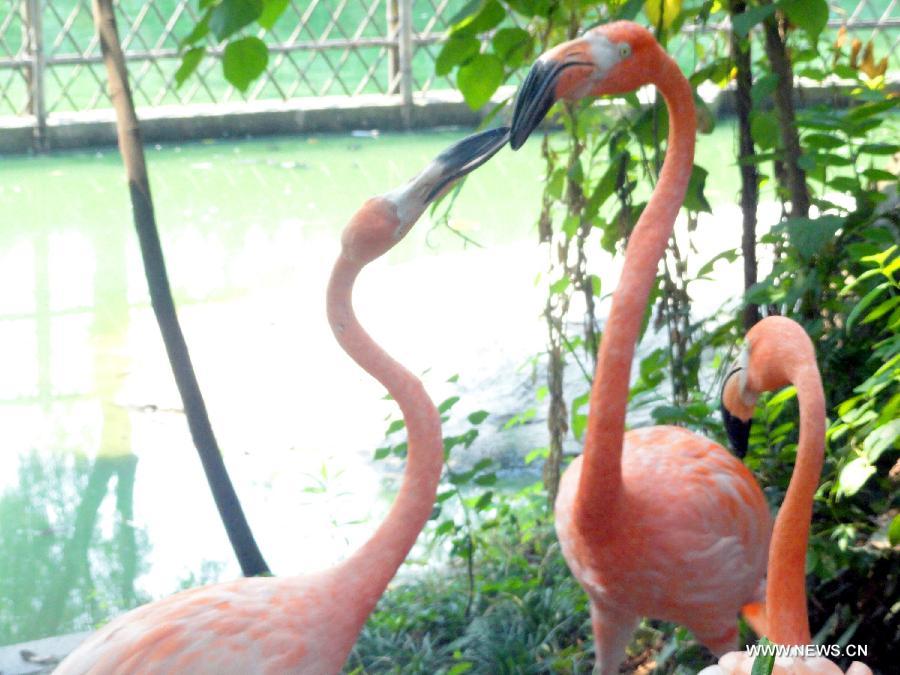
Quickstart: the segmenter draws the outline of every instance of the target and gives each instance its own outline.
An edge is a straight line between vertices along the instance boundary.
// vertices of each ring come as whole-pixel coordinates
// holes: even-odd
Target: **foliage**
[[[289,4],[287,0],[197,0],[201,16],[194,28],[181,42],[182,62],[175,75],[177,86],[183,84],[197,68],[207,50],[213,47],[223,46],[222,57],[223,73],[227,81],[242,91],[246,91],[250,83],[265,71],[269,56],[268,47],[259,37],[245,34],[251,26],[256,26],[258,30],[270,30]]]

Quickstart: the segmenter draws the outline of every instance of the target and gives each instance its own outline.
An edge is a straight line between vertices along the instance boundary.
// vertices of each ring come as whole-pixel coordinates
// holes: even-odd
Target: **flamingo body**
[[[625,20],[589,29],[582,37],[559,44],[540,56],[525,80],[516,102],[511,129],[511,147],[521,146],[555,101],[626,93],[646,84],[656,85],[670,111],[667,152],[654,190],[629,237],[622,269],[600,346],[590,398],[583,456],[566,473],[556,507],[557,528],[567,562],[590,596],[596,651],[595,673],[610,675],[617,671],[639,616],[670,619],[690,627],[700,641],[719,656],[736,647],[738,611],[751,603],[759,607],[771,519],[763,495],[749,471],[723,448],[686,430],[662,426],[625,433],[631,365],[648,299],[692,173],[696,132],[696,116],[692,88],[680,69],[645,28]]]
[[[225,674],[335,673],[339,671],[372,607],[348,602],[335,589],[340,581],[340,568],[297,578],[245,578],[189,590],[135,609],[115,619],[94,634],[54,672],[60,675],[87,673],[106,673],[111,674],[202,672]]]
[[[796,386],[800,420],[796,462],[786,494],[775,521],[767,565],[766,612],[767,636],[776,646],[804,648],[812,643],[807,611],[806,584],[806,555],[815,495],[824,460],[826,417],[826,404],[814,346],[802,326],[787,317],[769,316],[758,323],[748,332],[743,351],[723,384],[722,408],[731,418],[733,431],[741,423],[747,428],[736,437],[746,439],[758,395],[765,391],[775,391],[789,384]],[[774,675],[844,675],[840,667],[824,657],[779,657],[775,660]],[[756,657],[744,652],[732,652],[722,656],[717,664],[702,671],[701,675],[750,675]],[[853,662],[846,675],[872,675],[872,670],[860,662]]]
[[[563,475],[556,505],[556,527],[563,554],[573,573],[590,596],[597,618],[615,616],[629,636],[638,617],[647,615],[687,625],[710,648],[730,649],[737,634],[735,616],[742,606],[761,599],[771,519],[763,493],[746,467],[720,445],[685,429],[672,426],[654,426],[626,432],[622,457],[623,494],[607,521],[614,526],[596,532],[577,527],[573,519],[583,457],[576,458]]]
[[[360,366],[383,385],[401,408],[408,435],[408,455],[403,481],[390,512],[372,536],[346,560],[329,570],[304,576],[277,578],[245,578],[185,591],[131,611],[110,622],[67,657],[55,671],[60,675],[113,675],[191,673],[218,675],[235,673],[330,675],[339,673],[363,625],[431,514],[444,460],[440,415],[419,379],[388,355],[360,326],[352,306],[353,285],[362,269],[402,239],[429,204],[459,179],[489,159],[508,142],[508,128],[499,128],[475,134],[451,146],[404,187],[366,202],[343,231],[341,252],[334,266],[327,290],[327,316],[337,342]]]

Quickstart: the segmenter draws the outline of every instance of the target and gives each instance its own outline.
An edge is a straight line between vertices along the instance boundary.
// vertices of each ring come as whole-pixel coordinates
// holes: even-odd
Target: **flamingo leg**
[[[592,675],[616,675],[619,671],[619,666],[625,657],[627,647],[638,622],[637,617],[629,614],[624,614],[599,607],[595,602],[590,603],[590,612],[595,642],[595,663]]]

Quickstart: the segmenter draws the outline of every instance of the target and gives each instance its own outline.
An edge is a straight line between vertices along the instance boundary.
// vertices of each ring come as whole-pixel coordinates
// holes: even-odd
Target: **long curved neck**
[[[659,261],[663,256],[686,191],[693,164],[696,127],[696,119],[691,87],[675,62],[660,49],[660,62],[655,84],[665,99],[669,114],[668,148],[657,186],[636,225],[628,243],[621,278],[613,297],[611,311],[603,334],[591,396],[583,461],[576,503],[576,522],[585,527],[601,527],[608,523],[611,508],[615,505],[622,491],[621,458],[631,364],[650,292],[654,282]]]
[[[432,512],[443,461],[443,449],[440,416],[419,379],[382,350],[359,324],[352,307],[352,288],[362,266],[341,254],[334,267],[327,291],[327,312],[330,325],[339,344],[360,366],[386,387],[401,409],[408,433],[408,455],[401,488],[388,515],[370,539],[334,571],[340,578],[340,593],[353,601],[345,603],[346,612],[358,613],[358,622],[361,626],[412,547],[418,535]]]
[[[813,356],[810,361],[799,365],[790,380],[796,386],[799,404],[800,428],[796,462],[785,498],[776,518],[769,553],[766,601],[769,638],[779,645],[805,645],[811,642],[807,608],[805,578],[805,564],[814,498],[823,465],[825,429],[825,399],[820,376]]]

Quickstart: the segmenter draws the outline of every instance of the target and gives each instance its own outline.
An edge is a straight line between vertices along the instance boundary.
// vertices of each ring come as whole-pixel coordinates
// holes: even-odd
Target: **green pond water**
[[[195,455],[149,303],[119,157],[112,149],[34,157],[0,157],[0,645],[92,627],[130,606],[200,583],[239,574]],[[148,163],[160,230],[181,318],[220,444],[262,551],[277,574],[327,567],[365,539],[387,509],[400,465],[371,461],[394,407],[335,345],[324,318],[324,287],[342,226],[367,197],[400,185],[464,132],[283,138],[148,148]],[[484,248],[468,247],[460,236],[423,218],[405,240],[361,277],[356,302],[361,320],[386,347],[422,378],[435,399],[460,394],[459,419],[478,408],[509,415],[534,401],[522,363],[543,348],[543,292],[534,277],[546,265],[546,252],[535,246],[542,169],[537,142],[516,153],[505,150],[466,183],[452,211],[451,225]],[[699,141],[698,162],[711,170],[706,195],[718,210],[701,239],[711,253],[739,242],[732,126],[725,124]],[[542,441],[543,424],[534,425],[526,438],[504,435],[501,414],[487,418],[477,453],[523,455]],[[598,271],[610,291],[617,269],[612,263]],[[711,296],[719,303],[726,290],[717,287]]]

